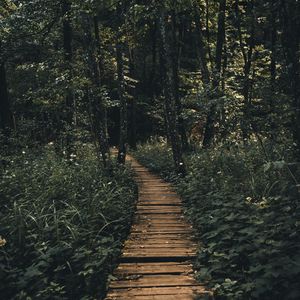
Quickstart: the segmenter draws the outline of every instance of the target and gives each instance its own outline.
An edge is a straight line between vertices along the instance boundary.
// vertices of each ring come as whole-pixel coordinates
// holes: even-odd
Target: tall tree
[[[12,128],[13,124],[12,115],[10,107],[10,103],[9,98],[7,85],[6,72],[5,65],[3,61],[1,61],[0,64],[0,117],[1,127],[5,132],[7,128]],[[1,48],[1,43],[0,46]]]
[[[223,50],[225,39],[225,22],[226,4],[226,0],[220,0],[219,3],[218,24],[217,39],[215,57],[215,72],[213,80],[213,92],[214,96],[219,96],[219,82],[221,81],[222,59]],[[214,137],[214,130],[216,114],[216,104],[211,104],[207,117],[203,141],[203,147],[207,147],[211,145]]]
[[[244,100],[243,117],[241,121],[241,127],[244,141],[247,141],[249,135],[251,124],[250,116],[251,102],[250,90],[251,86],[251,80],[250,75],[253,62],[253,58],[255,33],[255,28],[254,1],[250,0],[243,5],[246,5],[246,14],[250,20],[249,25],[249,37],[247,42],[244,41],[242,32],[241,15],[239,1],[237,0],[235,2],[235,6],[236,22],[238,34],[239,43],[244,63],[243,68],[243,80],[242,93]],[[244,45],[246,44],[246,48]]]
[[[290,87],[290,91],[293,100],[292,105],[292,129],[295,142],[297,146],[297,157],[300,162],[300,56],[299,52],[300,44],[300,5],[299,1],[289,0],[285,1],[281,0],[281,8],[283,31],[284,32],[283,39],[283,45],[285,50],[288,74],[289,76]]]
[[[200,13],[200,9],[197,4],[194,6],[195,22],[197,36],[196,40],[197,46],[198,57],[200,65],[200,69],[202,77],[202,81],[203,81],[205,85],[209,85],[211,77],[208,65],[209,64],[207,54],[208,56],[208,48],[205,42],[204,37],[202,31],[202,26]]]
[[[128,86],[129,86],[131,91],[132,91],[132,95],[130,101],[128,105],[128,126],[129,124],[128,133],[128,139],[129,145],[131,149],[136,150],[137,148],[137,127],[136,129],[137,124],[136,120],[137,106],[136,91],[136,87],[137,81],[135,80],[136,76],[135,72],[134,55],[134,50],[129,48],[129,77],[130,75]]]
[[[182,155],[182,150],[178,130],[178,122],[176,110],[176,86],[173,65],[172,53],[170,47],[169,35],[167,31],[167,27],[166,25],[167,19],[166,10],[163,3],[159,8],[159,22],[161,42],[160,48],[160,52],[161,66],[163,74],[165,106],[166,119],[167,123],[168,136],[170,140],[173,154],[173,158],[176,170],[178,174],[184,176],[186,172],[185,166]]]
[[[126,155],[127,149],[126,150],[127,134],[127,102],[125,94],[124,66],[124,62],[123,57],[124,46],[120,36],[121,31],[116,34],[118,35],[117,40],[116,49],[117,71],[118,89],[118,93],[120,104],[120,127],[119,142],[118,157],[118,161],[120,164],[124,164],[126,159]],[[119,24],[119,29],[120,31],[123,24],[124,16],[124,5],[123,1],[117,4],[117,12],[120,19]]]
[[[5,131],[8,129],[13,127],[13,119],[8,91],[8,88],[6,72],[5,60],[3,57],[4,52],[3,49],[3,43],[0,39],[0,128]],[[1,10],[1,14],[0,19],[1,20],[3,16],[9,16],[10,13],[16,8],[14,4],[12,3],[7,4],[5,0],[4,3],[0,6]],[[2,27],[0,33],[1,34],[3,34]]]
[[[186,130],[183,117],[182,116],[182,105],[180,97],[179,88],[180,79],[179,78],[180,57],[181,49],[181,43],[179,35],[179,28],[178,30],[179,25],[177,19],[175,8],[173,8],[171,13],[172,29],[172,47],[173,51],[172,56],[173,63],[172,64],[173,68],[174,80],[175,98],[176,108],[178,120],[178,127],[181,140],[182,147],[183,151],[188,149],[188,142]]]
[[[68,86],[66,94],[66,98],[65,103],[66,101],[67,118],[67,122],[69,126],[72,124],[73,114],[74,107],[73,106],[74,102],[73,99],[73,92],[71,88],[69,87],[70,83],[69,83],[72,79],[72,65],[71,67],[73,54],[72,47],[72,38],[73,32],[71,24],[71,2],[68,0],[63,0],[62,4],[63,24],[63,39],[64,55],[65,59],[66,67],[68,71]]]
[[[107,159],[109,155],[109,148],[106,134],[105,125],[105,109],[102,97],[100,90],[101,85],[100,76],[99,64],[97,60],[97,47],[98,43],[97,40],[99,36],[97,19],[93,18],[89,15],[85,15],[85,38],[88,56],[89,75],[91,78],[93,85],[90,89],[90,92],[88,93],[89,103],[89,111],[91,122],[92,130],[94,134],[96,142],[98,143],[102,158],[105,165],[107,164]],[[92,32],[94,33],[94,38],[92,33]]]

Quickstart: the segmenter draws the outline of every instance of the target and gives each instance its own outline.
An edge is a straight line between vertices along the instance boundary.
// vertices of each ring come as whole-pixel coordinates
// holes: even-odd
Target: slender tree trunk
[[[10,105],[8,93],[7,83],[6,76],[6,72],[4,62],[1,62],[0,65],[0,120],[1,128],[5,133],[7,129],[14,127],[13,126],[13,120]]]
[[[185,127],[184,120],[182,116],[182,104],[180,99],[179,86],[179,77],[180,55],[180,50],[179,41],[177,35],[179,34],[178,32],[178,28],[176,18],[175,11],[172,11],[172,33],[173,33],[172,37],[173,55],[172,54],[173,61],[173,65],[172,63],[173,68],[174,80],[175,98],[176,108],[178,120],[178,125],[179,133],[181,138],[181,142],[182,148],[184,151],[188,149],[188,142],[187,135]]]
[[[132,150],[136,150],[137,149],[136,126],[136,101],[134,98],[130,101],[129,108],[130,123],[129,140],[129,145]]]
[[[96,119],[98,130],[100,149],[104,162],[106,162],[110,155],[108,140],[107,131],[107,114],[105,105],[103,102],[102,95],[98,91],[97,95],[98,105],[96,105],[96,115],[97,119]],[[94,66],[95,82],[97,88],[100,89],[102,84],[101,79],[102,62],[100,37],[98,17],[96,14],[93,19],[94,30],[95,42],[95,58],[93,61]]]
[[[124,58],[123,60],[124,45],[122,41],[120,40],[120,36],[117,36],[118,40],[116,46],[116,53],[117,69],[118,89],[118,93],[120,104],[120,127],[118,156],[117,159],[120,164],[125,164],[127,148],[126,147],[128,131],[127,110],[127,103],[125,93],[124,67]],[[119,28],[123,25],[124,20],[123,19],[124,8],[125,2],[121,1],[117,6],[117,12],[120,19],[119,22]],[[120,35],[120,32],[117,34]]]
[[[299,19],[300,11],[300,3],[296,1],[282,1],[281,2],[282,9],[283,27],[283,44],[285,49],[288,68],[288,73],[290,80],[290,89],[293,100],[292,105],[292,122],[293,126],[292,129],[294,140],[297,146],[296,149],[297,151],[296,156],[298,161],[300,161],[300,57],[299,53],[300,33],[300,17]]]
[[[98,66],[97,70],[98,76],[98,85],[100,89],[102,85],[103,67],[103,59],[101,51],[101,44],[100,37],[99,22],[98,17],[96,14],[93,19],[94,27],[94,31],[96,46],[95,44],[96,50],[96,59]],[[104,146],[106,150],[108,156],[110,156],[108,140],[108,126],[107,113],[107,109],[102,100],[101,102],[101,117],[103,129],[104,138],[103,142],[107,145]]]
[[[131,85],[132,91],[132,99],[130,100],[129,107],[129,113],[128,111],[129,117],[129,126],[130,124],[129,131],[129,135],[128,139],[129,143],[131,149],[135,150],[137,149],[136,128],[136,89],[134,84]],[[130,49],[129,52],[129,73],[131,78],[135,80],[135,70],[134,57],[134,53],[132,49]]]
[[[225,20],[226,4],[226,0],[220,0],[219,3],[218,26],[217,39],[215,59],[215,72],[213,80],[213,85],[212,87],[215,95],[218,96],[219,92],[219,82],[221,81],[222,59],[223,50],[225,39]],[[203,147],[208,147],[211,145],[214,138],[214,132],[216,113],[216,105],[211,105],[207,117],[203,141]]]
[[[94,18],[92,23],[91,16],[86,16],[85,36],[85,40],[88,52],[88,56],[90,75],[93,83],[93,87],[89,93],[89,111],[91,123],[91,127],[99,147],[104,165],[107,166],[107,159],[109,155],[109,149],[105,127],[105,111],[103,102],[101,94],[99,93],[99,89],[101,85],[99,65],[96,57],[97,55],[97,34],[99,36],[97,20],[98,19]],[[91,31],[94,27],[95,39],[94,41]]]
[[[198,55],[200,64],[200,68],[203,82],[207,85],[210,83],[210,74],[208,66],[207,53],[207,48],[205,44],[204,39],[202,32],[199,10],[199,9],[200,8],[196,7],[194,8],[195,12],[195,21],[197,37],[196,39],[197,45]]]
[[[151,46],[152,52],[152,62],[150,78],[151,90],[151,95],[153,100],[156,95],[157,95],[157,85],[156,81],[157,73],[157,23],[155,20],[151,33],[152,39],[151,37],[152,43],[152,48]]]
[[[123,50],[123,46],[121,42],[118,42],[117,46],[116,47],[117,67],[118,85],[118,92],[120,104],[120,130],[119,143],[118,162],[122,164],[125,164],[126,154],[127,129],[127,102],[125,96],[124,72]]]
[[[270,7],[271,11],[271,21],[270,19],[271,27],[271,55],[270,60],[271,58],[270,65],[270,92],[269,103],[270,125],[270,135],[271,141],[275,142],[276,137],[275,132],[275,123],[273,114],[275,106],[274,99],[274,98],[276,94],[276,75],[277,71],[276,66],[276,54],[277,32],[277,25],[276,20],[277,12],[277,8],[274,1],[271,1]]]
[[[249,1],[248,13],[251,17],[251,26],[250,37],[248,46],[248,50],[245,49],[243,45],[243,41],[241,27],[240,11],[239,6],[239,1],[237,0],[235,2],[235,10],[237,19],[237,23],[238,35],[241,50],[244,61],[244,76],[243,83],[242,94],[244,98],[244,107],[243,111],[244,115],[241,123],[241,127],[244,141],[248,140],[251,122],[250,120],[251,98],[249,93],[251,88],[250,75],[252,66],[254,43],[254,33],[255,33],[253,9],[254,9],[253,1]]]
[[[222,60],[223,48],[225,40],[225,20],[226,4],[226,0],[220,0],[219,5],[218,24],[217,41],[216,48],[215,63],[215,67],[216,71],[220,74],[222,65]]]
[[[64,17],[63,24],[63,44],[66,67],[69,73],[68,80],[71,81],[72,77],[72,65],[71,67],[73,54],[72,47],[72,40],[73,32],[70,19],[71,6],[71,2],[68,0],[63,0],[62,5],[62,12]],[[72,88],[68,87],[66,93],[65,104],[66,102],[66,113],[67,111],[66,118],[67,124],[71,127],[73,119],[74,101],[73,93]]]
[[[271,53],[270,72],[270,82],[271,92],[273,93],[275,89],[276,79],[276,51],[277,35],[276,16],[276,8],[273,0],[271,6],[271,27],[272,25],[271,32]],[[271,101],[270,105],[272,106],[273,103]],[[273,98],[272,95],[271,98]]]
[[[73,32],[71,24],[70,16],[71,10],[71,2],[68,0],[63,0],[62,3],[63,25],[63,43],[64,53],[65,67],[68,73],[67,80],[67,85],[65,99],[65,118],[64,123],[62,127],[65,131],[65,138],[66,150],[68,157],[72,151],[72,135],[71,131],[73,126],[74,106],[74,97],[73,90],[70,86],[72,79],[72,61],[73,57],[72,48],[72,38]]]
[[[176,114],[175,84],[174,75],[172,64],[173,64],[173,60],[171,56],[170,44],[167,31],[166,30],[166,17],[165,8],[161,5],[160,10],[159,23],[161,39],[160,55],[161,57],[161,65],[163,73],[164,81],[164,91],[165,103],[166,117],[168,132],[172,148],[173,156],[176,172],[182,176],[186,174],[185,166],[182,155],[182,150],[179,136],[178,131],[178,122]]]
[[[210,62],[212,62],[212,58],[211,47],[210,48],[211,42],[210,36],[209,19],[210,15],[209,14],[209,0],[205,0],[206,10],[205,22],[206,30],[207,44],[208,54]]]
[[[127,103],[125,95],[125,91],[124,70],[123,49],[123,45],[121,41],[118,41],[116,47],[117,64],[118,86],[118,90],[120,105],[120,130],[119,143],[118,162],[121,164],[125,164],[126,156],[127,129]],[[121,9],[119,6],[118,10],[120,11]],[[118,14],[121,15],[121,13]]]

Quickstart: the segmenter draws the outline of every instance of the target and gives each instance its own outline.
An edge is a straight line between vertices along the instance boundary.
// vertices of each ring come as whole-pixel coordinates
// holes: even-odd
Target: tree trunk
[[[270,89],[269,104],[270,126],[270,136],[272,143],[273,141],[272,146],[275,141],[276,137],[275,130],[276,125],[273,114],[275,106],[274,99],[274,98],[276,94],[276,75],[277,71],[276,66],[276,54],[277,32],[277,26],[276,22],[277,12],[278,7],[272,0],[270,4],[271,14],[271,18],[270,22],[271,26],[271,41],[270,74]]]
[[[10,106],[7,84],[6,75],[5,65],[3,61],[0,64],[0,120],[1,128],[5,133],[7,129],[14,127],[13,126],[13,120],[11,111]]]
[[[198,55],[200,64],[200,68],[203,82],[207,85],[210,83],[210,73],[208,67],[207,52],[207,48],[205,44],[202,32],[202,31],[199,10],[199,8],[195,6],[195,21],[197,37],[196,39],[197,45]]]
[[[161,39],[160,55],[161,57],[161,64],[164,82],[164,93],[165,103],[166,117],[168,132],[172,148],[174,162],[176,171],[179,175],[184,176],[186,173],[185,166],[182,155],[182,150],[179,136],[178,131],[178,121],[176,115],[175,82],[174,77],[174,71],[172,66],[173,62],[171,55],[170,44],[169,39],[167,35],[166,28],[166,17],[165,8],[161,5],[160,10],[159,23]]]
[[[66,67],[69,73],[68,80],[68,85],[72,78],[72,65],[71,67],[73,54],[72,51],[72,38],[73,32],[70,19],[71,5],[70,1],[66,0],[62,1],[62,12],[64,17],[63,24],[63,44]],[[66,120],[68,125],[71,126],[72,124],[73,118],[74,102],[74,98],[72,89],[68,86],[66,93],[65,104],[66,102]]]
[[[210,36],[209,19],[210,15],[209,14],[209,0],[205,0],[206,10],[205,22],[206,30],[207,44],[208,54],[210,62],[212,62],[212,58],[211,47],[210,48],[211,42]]]
[[[73,57],[72,48],[72,37],[73,33],[71,25],[70,15],[71,11],[71,2],[68,0],[63,0],[62,3],[63,25],[63,42],[64,56],[65,68],[67,72],[67,85],[65,93],[65,110],[63,123],[61,127],[64,128],[65,140],[65,149],[68,157],[72,152],[72,133],[71,131],[73,126],[74,106],[74,97],[73,90],[70,86],[72,79],[72,55]]]
[[[96,56],[97,50],[94,48],[97,47],[97,42],[98,41],[94,41],[91,33],[92,27],[91,16],[86,16],[85,36],[86,44],[88,51],[88,56],[90,75],[93,83],[93,87],[89,93],[89,112],[91,123],[91,127],[97,143],[98,143],[104,165],[107,166],[107,159],[109,155],[109,149],[105,127],[105,111],[103,102],[102,97],[99,91],[101,85],[99,65]],[[93,18],[93,25],[95,36],[95,40],[100,37],[99,36],[97,19]]]
[[[226,0],[220,0],[219,3],[218,26],[217,39],[215,58],[215,73],[213,79],[213,93],[215,96],[219,96],[219,83],[221,78],[222,62],[222,58],[223,50],[225,39],[225,20],[226,4]],[[214,138],[214,132],[216,113],[216,104],[211,105],[207,116],[204,135],[203,142],[203,147],[205,148],[211,145]]]
[[[222,60],[223,48],[225,40],[225,20],[226,4],[226,0],[220,0],[219,5],[218,23],[217,42],[216,47],[215,64],[215,68],[219,75],[221,71],[222,64]]]
[[[118,86],[118,93],[120,104],[120,119],[119,144],[118,155],[117,159],[119,164],[125,164],[127,148],[126,147],[128,131],[127,110],[127,103],[125,93],[124,67],[124,61],[123,57],[124,45],[120,38],[120,32],[118,32],[117,42],[116,47],[117,74]],[[117,6],[117,13],[120,19],[118,23],[120,29],[123,24],[123,17],[125,1],[121,1]]]
[[[93,20],[95,40],[95,50],[96,56],[93,61],[94,66],[95,80],[96,87],[98,87],[98,92],[97,94],[98,106],[96,102],[96,120],[99,134],[99,138],[100,150],[102,154],[103,159],[104,163],[110,155],[109,148],[107,133],[107,115],[106,108],[103,102],[102,96],[99,90],[101,87],[101,70],[102,70],[101,51],[100,34],[99,29],[98,16],[94,16]]]
[[[181,142],[182,148],[184,151],[188,149],[188,142],[187,135],[185,127],[184,120],[182,116],[182,104],[180,99],[179,88],[179,77],[180,55],[180,50],[179,41],[177,35],[179,34],[176,19],[175,11],[172,11],[172,40],[173,56],[172,54],[173,61],[173,65],[172,63],[173,68],[174,80],[175,98],[176,108],[178,121],[178,125],[179,133],[181,138]]]
[[[138,149],[137,148],[136,129],[136,90],[135,85],[131,85],[132,91],[132,99],[130,100],[129,107],[129,113],[128,111],[129,117],[129,135],[128,139],[130,148],[134,150]],[[135,79],[135,74],[134,55],[133,50],[129,49],[129,70],[130,78]]]
[[[152,99],[154,99],[157,94],[157,85],[156,81],[157,73],[157,22],[154,22],[153,28],[151,31],[151,39],[152,43],[151,47],[152,53],[152,61],[150,77],[151,95]]]
[[[126,154],[127,129],[127,102],[125,96],[124,72],[123,49],[123,45],[119,41],[116,47],[117,65],[118,87],[118,92],[120,104],[120,130],[119,143],[118,162],[122,164],[125,164]]]
[[[300,27],[300,20],[299,16],[300,12],[300,3],[295,1],[281,1],[282,5],[283,27],[283,42],[286,54],[287,63],[288,67],[288,73],[290,80],[290,89],[293,100],[292,107],[293,114],[292,115],[292,124],[294,125],[292,129],[294,140],[296,144],[296,156],[298,161],[300,161],[300,63],[299,50],[300,35],[299,31]]]
[[[253,1],[250,0],[248,10],[251,17],[251,28],[249,42],[247,52],[243,46],[243,40],[242,36],[240,15],[239,2],[240,1],[236,0],[235,3],[235,10],[237,18],[237,22],[238,36],[241,50],[244,62],[244,74],[243,83],[242,94],[244,98],[244,106],[243,113],[244,115],[241,123],[241,127],[244,141],[248,140],[251,122],[250,118],[251,98],[249,93],[251,87],[250,76],[252,64],[254,44],[254,29],[255,31],[254,22],[254,17],[253,12],[254,6]]]

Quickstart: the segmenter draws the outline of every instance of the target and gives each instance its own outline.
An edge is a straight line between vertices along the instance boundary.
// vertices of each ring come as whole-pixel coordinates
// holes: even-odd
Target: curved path
[[[128,157],[135,172],[139,190],[139,197],[133,224],[128,239],[125,243],[119,266],[116,269],[114,275],[116,279],[110,283],[106,300],[176,300],[207,299],[210,295],[203,285],[198,284],[193,277],[193,272],[191,260],[196,254],[197,245],[192,240],[193,235],[191,226],[184,220],[181,200],[177,194],[172,190],[172,186],[150,172],[131,157]]]

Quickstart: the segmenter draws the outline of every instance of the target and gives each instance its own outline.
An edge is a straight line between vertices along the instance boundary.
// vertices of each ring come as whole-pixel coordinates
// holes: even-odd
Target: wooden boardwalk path
[[[196,253],[196,245],[192,239],[192,228],[184,220],[181,201],[170,185],[151,173],[134,159],[129,157],[136,176],[139,188],[139,198],[132,228],[128,239],[125,243],[120,263],[116,269],[114,275],[117,279],[110,283],[106,300],[120,299],[125,300],[175,300],[207,299],[210,294],[204,287],[194,280],[191,262]]]

